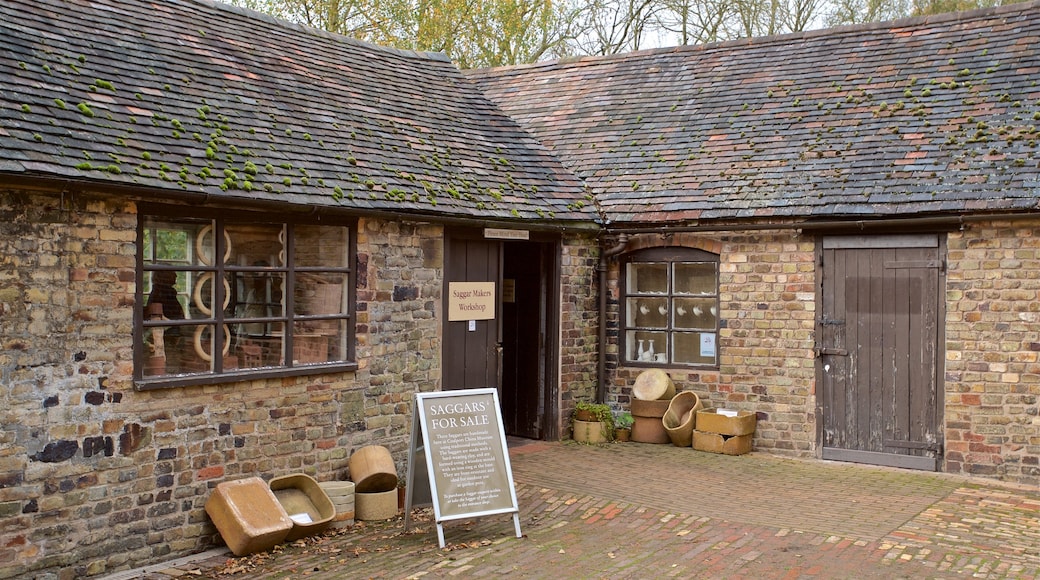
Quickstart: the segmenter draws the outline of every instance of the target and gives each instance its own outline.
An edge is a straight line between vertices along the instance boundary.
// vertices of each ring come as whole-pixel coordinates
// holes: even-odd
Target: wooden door
[[[487,320],[448,321],[446,316],[442,351],[443,367],[443,390],[479,388],[498,388],[500,384],[499,370],[500,344],[500,313],[496,313],[496,318]],[[445,255],[445,265],[444,312],[447,312],[447,300],[451,282],[494,282],[496,291],[496,303],[500,304],[501,288],[501,242],[479,238],[463,233],[449,234],[446,240]]]
[[[940,322],[943,312],[942,289],[944,285],[943,241],[939,235],[857,236],[823,238],[822,255],[821,311],[817,321],[817,352],[821,391],[818,401],[819,433],[823,458],[927,470],[938,470],[942,451],[942,422]]]

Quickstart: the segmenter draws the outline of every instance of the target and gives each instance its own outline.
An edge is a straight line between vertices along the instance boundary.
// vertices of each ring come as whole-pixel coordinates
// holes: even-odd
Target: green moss
[[[77,109],[84,115],[88,117],[93,117],[95,116],[93,112],[87,104],[82,102],[77,105]]]
[[[115,92],[114,86],[111,82],[100,79],[96,79],[94,85],[99,88],[105,89],[110,91]]]

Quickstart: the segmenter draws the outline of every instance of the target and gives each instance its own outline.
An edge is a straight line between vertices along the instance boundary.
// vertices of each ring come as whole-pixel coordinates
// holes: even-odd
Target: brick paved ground
[[[112,576],[110,580],[129,578],[168,580],[172,577],[239,578],[430,578],[511,576],[529,578],[969,578],[1040,578],[1040,491],[945,475],[815,461],[792,460],[757,454],[735,457],[713,455],[666,445],[625,444],[582,447],[571,443],[531,443],[510,451],[524,538],[514,538],[512,517],[498,516],[445,524],[446,550],[439,549],[434,526],[426,520],[404,534],[402,519],[365,523],[246,558],[235,558],[220,550],[161,566]]]

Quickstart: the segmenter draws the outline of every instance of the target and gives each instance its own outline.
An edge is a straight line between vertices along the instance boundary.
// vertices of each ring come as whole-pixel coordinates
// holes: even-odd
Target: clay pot
[[[692,443],[692,435],[696,420],[696,412],[704,407],[697,395],[691,391],[684,391],[673,397],[662,419],[662,423],[669,438],[674,445],[681,447],[690,447]]]

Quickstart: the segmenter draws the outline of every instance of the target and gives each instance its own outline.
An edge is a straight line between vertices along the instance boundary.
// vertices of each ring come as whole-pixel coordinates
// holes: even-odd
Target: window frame
[[[718,369],[721,359],[718,340],[719,331],[722,326],[720,298],[719,294],[720,258],[718,254],[695,248],[673,247],[656,247],[637,250],[623,255],[619,263],[619,287],[618,362],[620,366],[654,368],[663,366],[688,369]],[[665,298],[668,304],[667,312],[672,313],[675,298],[686,299],[691,298],[714,298],[716,313],[713,331],[715,339],[714,363],[702,363],[675,362],[674,349],[675,336],[690,330],[676,327],[673,315],[667,315],[665,328],[629,325],[628,299],[649,298]],[[690,295],[676,292],[674,278],[675,264],[691,264],[711,262],[714,266],[714,283],[713,294]],[[665,362],[628,360],[629,344],[629,331],[666,333],[668,341],[667,356]],[[634,292],[629,289],[628,273],[631,264],[667,264],[667,276],[668,286],[665,293]],[[702,334],[709,330],[699,330]]]
[[[135,389],[141,391],[199,385],[210,385],[272,378],[357,371],[356,334],[357,310],[356,294],[357,260],[357,218],[322,216],[296,216],[262,211],[214,209],[202,209],[154,204],[139,204],[136,234],[136,254],[133,341],[133,381]],[[347,266],[341,267],[297,266],[294,235],[285,235],[285,266],[269,268],[272,272],[285,274],[285,288],[294,288],[296,275],[310,271],[345,273],[346,311],[335,315],[308,315],[296,312],[294,292],[286,291],[283,296],[284,312],[275,318],[283,325],[282,352],[293,352],[294,323],[309,320],[343,320],[344,360],[321,363],[296,363],[288,356],[281,366],[266,366],[253,369],[223,369],[223,357],[213,356],[213,370],[201,373],[151,376],[145,376],[146,356],[144,333],[156,327],[183,325],[210,325],[216,328],[240,322],[248,323],[251,319],[226,316],[222,308],[212,308],[212,313],[206,318],[193,319],[190,323],[178,323],[147,321],[145,309],[148,298],[143,288],[146,274],[164,270],[201,273],[214,271],[214,280],[224,273],[237,274],[243,269],[233,266],[228,267],[217,259],[212,266],[190,265],[146,266],[144,237],[148,229],[146,225],[148,219],[196,219],[213,221],[215,233],[222,233],[227,224],[273,225],[282,224],[291,232],[293,226],[337,226],[347,228]],[[226,249],[225,236],[215,235],[214,255],[223,255]],[[218,285],[214,290],[214,299],[217,304],[225,300],[224,289]],[[222,336],[216,339],[219,345],[224,340]]]

